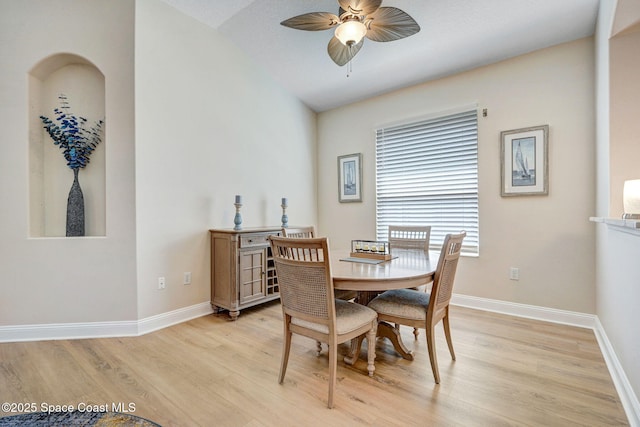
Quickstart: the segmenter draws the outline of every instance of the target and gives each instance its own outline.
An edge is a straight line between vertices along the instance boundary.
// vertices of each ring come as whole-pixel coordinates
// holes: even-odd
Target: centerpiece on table
[[[360,240],[351,240],[351,251],[350,256],[355,257],[388,260],[392,259],[388,242],[382,241]]]

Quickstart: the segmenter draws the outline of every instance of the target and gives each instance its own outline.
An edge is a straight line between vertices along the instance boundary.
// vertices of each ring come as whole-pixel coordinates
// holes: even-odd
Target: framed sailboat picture
[[[339,197],[339,202],[361,202],[362,198],[361,194],[362,176],[361,164],[362,160],[362,153],[355,153],[357,154],[344,155],[338,157],[338,175]]]
[[[506,131],[501,132],[501,194],[503,196],[548,195],[548,139],[549,125],[540,126]]]

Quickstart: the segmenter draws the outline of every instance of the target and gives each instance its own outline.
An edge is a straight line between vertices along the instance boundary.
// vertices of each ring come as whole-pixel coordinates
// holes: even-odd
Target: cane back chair
[[[466,235],[465,231],[458,234],[448,234],[445,239],[438,262],[432,287],[430,292],[425,292],[408,289],[387,290],[372,300],[368,306],[378,312],[378,320],[419,328],[424,328],[426,332],[427,346],[432,370],[436,384],[440,382],[435,343],[435,325],[442,320],[446,339],[452,359],[456,360],[450,331],[449,312],[449,304],[451,299],[453,286],[463,240]]]
[[[327,406],[333,408],[334,391],[336,383],[338,344],[349,341],[362,335],[366,335],[368,346],[368,374],[373,377],[377,323],[377,316],[375,311],[363,305],[335,298],[332,279],[327,238],[291,238],[270,236],[270,243],[279,286],[284,325],[283,350],[278,383],[283,383],[290,353],[292,334],[297,334],[328,344],[329,358],[329,388]]]
[[[393,225],[389,225],[388,230],[388,240],[390,249],[405,249],[422,250],[428,254],[430,241],[431,226],[421,226],[415,225],[411,226]],[[432,282],[425,282],[424,284],[412,289],[426,291],[427,285]],[[419,337],[419,328],[414,328],[413,332],[416,339]],[[396,323],[396,329],[399,329],[399,325]]]
[[[316,235],[314,226],[307,226],[303,227],[287,228],[282,227],[282,236],[286,237],[295,238],[313,238],[317,237]],[[346,300],[353,300],[357,298],[357,291],[341,290],[335,290],[334,294],[336,298]]]

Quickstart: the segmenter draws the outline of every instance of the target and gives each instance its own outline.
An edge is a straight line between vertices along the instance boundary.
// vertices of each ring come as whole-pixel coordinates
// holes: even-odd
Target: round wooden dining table
[[[433,282],[438,261],[438,253],[428,253],[418,250],[396,249],[391,251],[392,259],[386,261],[367,258],[351,257],[349,251],[333,250],[330,255],[334,289],[339,290],[353,290],[358,291],[358,303],[365,305],[378,294],[386,290],[417,287]],[[379,322],[377,336],[389,338],[397,352],[405,359],[413,360],[413,353],[406,348],[401,339],[399,332],[394,326],[384,322]],[[358,357],[363,336],[352,342],[351,353],[345,359],[346,363],[353,364]]]
[[[331,251],[331,268],[333,277],[334,289],[364,291],[382,291],[392,289],[409,288],[419,286],[432,281],[436,270],[438,258],[438,253],[428,253],[418,250],[396,249],[391,251],[392,260],[385,261],[376,259],[351,257],[349,252],[345,250],[337,250]]]

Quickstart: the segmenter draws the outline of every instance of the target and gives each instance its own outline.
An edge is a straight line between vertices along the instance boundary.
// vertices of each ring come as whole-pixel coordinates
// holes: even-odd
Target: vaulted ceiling
[[[332,0],[163,0],[180,11],[214,28],[235,44],[286,88],[314,110],[319,112],[411,85],[439,78],[554,45],[592,35],[595,29],[599,0],[383,0],[382,5],[400,8],[414,18],[422,28],[420,32],[405,39],[381,43],[365,39],[364,46],[351,63],[352,71],[348,71],[348,65],[339,68],[327,55],[327,45],[334,31],[301,31],[281,26],[280,22],[296,15],[320,11],[338,14],[338,2]]]

